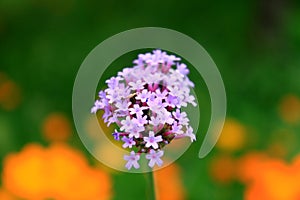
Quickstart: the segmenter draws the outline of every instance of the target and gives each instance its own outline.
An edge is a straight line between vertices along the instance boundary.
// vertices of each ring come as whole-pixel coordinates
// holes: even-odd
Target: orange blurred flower
[[[14,197],[5,190],[4,189],[0,189],[0,199],[3,200],[16,200],[16,198]]]
[[[283,161],[278,159],[271,158],[263,154],[254,154],[248,155],[241,160],[240,170],[241,180],[246,183],[247,187],[245,194],[245,199],[248,200],[300,200],[300,155],[290,166]]]
[[[246,138],[246,131],[243,125],[241,124],[237,121],[233,119],[226,119],[222,132],[216,146],[222,150],[231,151],[235,151],[240,149],[244,146]]]
[[[229,183],[235,179],[236,175],[236,161],[231,156],[225,155],[224,155],[213,158],[210,164],[210,173],[213,179],[218,182],[224,184],[225,184]]]
[[[243,182],[247,183],[252,180],[253,180],[254,177],[256,177],[258,169],[260,171],[264,163],[269,161],[270,158],[265,154],[263,153],[255,152],[251,152],[244,156],[239,160],[236,169],[237,167],[237,173],[238,179],[239,179]]]
[[[181,200],[186,199],[185,190],[183,184],[181,180],[181,172],[179,166],[173,163],[167,167],[164,168],[153,173],[155,182],[156,189],[157,200]]]
[[[0,72],[0,107],[2,107],[4,109],[9,111],[14,109],[20,104],[21,100],[21,91],[18,85],[13,81],[9,79],[8,78],[5,74]]]
[[[112,196],[111,187],[111,180],[108,174],[99,169],[91,168],[81,153],[63,144],[55,144],[48,148],[44,148],[36,144],[32,144],[25,147],[20,153],[7,156],[4,161],[3,170],[3,187],[18,197],[32,200],[37,199],[46,199],[50,198],[60,200],[76,200],[89,199],[93,200],[104,199],[108,199]]]
[[[279,112],[280,116],[285,122],[290,123],[299,123],[300,121],[300,99],[296,96],[292,94],[291,94],[284,96],[280,103],[279,108]]]
[[[45,138],[50,141],[64,141],[68,139],[72,133],[72,130],[71,125],[69,120],[64,114],[60,113],[53,113],[49,115],[48,115],[44,121],[42,127],[42,132]]]
[[[24,197],[31,199],[41,199],[45,194],[43,183],[47,181],[44,178],[46,173],[43,166],[45,165],[46,161],[44,154],[44,150],[40,146],[34,145],[28,145],[21,154],[16,154],[10,155],[4,160],[3,173],[3,184],[6,189],[11,192],[17,196]]]

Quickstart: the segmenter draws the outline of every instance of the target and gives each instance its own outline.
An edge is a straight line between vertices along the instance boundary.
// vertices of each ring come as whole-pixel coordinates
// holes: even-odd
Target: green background
[[[300,96],[300,3],[295,1],[212,1],[156,1],[125,1],[67,0],[63,1],[53,0],[30,0],[26,1],[10,0],[0,0],[0,71],[4,72],[12,79],[19,84],[22,90],[22,105],[13,111],[0,110],[0,154],[1,160],[10,152],[18,151],[29,142],[47,143],[43,138],[40,130],[43,118],[52,111],[64,112],[72,119],[71,101],[73,82],[81,63],[90,51],[103,40],[119,32],[138,27],[152,26],[170,28],[188,35],[200,43],[209,53],[216,63],[223,78],[226,89],[228,105],[227,115],[235,118],[244,124],[253,127],[256,131],[257,140],[235,155],[237,157],[248,151],[265,149],[271,138],[270,132],[283,127],[299,133],[299,125],[291,126],[284,123],[278,116],[278,104],[283,96],[290,93]],[[178,161],[182,169],[183,182],[187,192],[188,199],[232,199],[242,199],[244,188],[238,181],[225,185],[214,182],[208,174],[210,159],[220,153],[216,148],[206,158],[199,160],[197,156],[209,114],[209,98],[205,84],[199,84],[197,90],[200,96],[201,117],[204,116],[203,124],[198,133],[199,138]],[[114,199],[143,199],[145,187],[143,175],[121,174],[113,174]],[[134,52],[125,58],[120,58],[115,64],[129,66],[132,58],[138,52]],[[86,151],[75,133],[69,144]],[[287,161],[299,152],[299,147],[287,154]],[[298,142],[300,138],[297,134]]]

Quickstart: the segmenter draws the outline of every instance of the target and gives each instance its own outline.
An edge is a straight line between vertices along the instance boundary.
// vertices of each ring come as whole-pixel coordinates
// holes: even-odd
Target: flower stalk
[[[156,198],[156,193],[155,186],[154,175],[152,171],[151,171],[147,173],[144,173],[144,174],[146,181],[147,188],[146,189],[146,196],[148,200],[155,200]]]

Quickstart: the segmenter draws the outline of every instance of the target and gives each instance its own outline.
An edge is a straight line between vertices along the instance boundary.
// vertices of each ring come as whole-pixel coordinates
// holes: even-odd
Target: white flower
[[[140,126],[136,124],[133,124],[133,127],[130,129],[129,133],[129,137],[133,137],[138,138],[140,137],[140,133],[145,130],[145,127],[144,126]]]
[[[171,125],[173,124],[174,120],[172,117],[172,114],[165,109],[162,109],[159,116],[160,116],[161,121],[164,123]]]
[[[155,136],[153,131],[149,131],[149,137],[144,137],[144,141],[146,142],[145,147],[147,147],[148,148],[152,146],[155,149],[159,148],[158,147],[158,142],[161,142],[162,141],[162,137],[161,135],[157,136]]]
[[[134,98],[137,100],[141,100],[142,102],[146,102],[149,97],[149,93],[150,94],[148,90],[144,89],[144,90],[141,91],[143,92],[136,94],[138,95]]]
[[[159,167],[160,166],[164,163],[163,162],[160,157],[162,157],[164,153],[162,150],[158,150],[157,152],[152,149],[151,149],[149,153],[146,155],[146,159],[150,160],[148,164],[149,167],[153,168],[156,163]]]
[[[139,90],[137,91],[144,89],[144,86],[142,86],[146,83],[144,83],[140,80],[136,81],[138,82],[130,82],[129,85],[130,85],[132,90]]]
[[[131,104],[131,102],[129,102],[126,100],[122,101],[119,101],[115,104],[117,109],[115,110],[118,111],[128,111],[128,108]]]
[[[166,90],[165,89],[162,93],[160,89],[157,89],[155,92],[156,97],[160,99],[165,99],[166,95],[167,97],[168,91]]]
[[[162,99],[158,98],[154,98],[154,100],[149,99],[148,103],[150,110],[156,113],[159,113],[163,111],[161,110],[169,104],[167,103],[162,101]]]
[[[97,100],[96,100],[93,107],[92,106],[91,113],[96,113],[99,109],[103,109],[104,107],[104,105],[101,101]]]
[[[154,126],[158,126],[158,125],[163,123],[161,123],[161,119],[159,117],[155,117],[151,116],[151,121],[150,119],[149,124],[153,125]]]
[[[130,130],[132,127],[132,121],[130,117],[128,116],[127,115],[126,119],[121,121],[121,123],[122,125],[120,129],[121,131],[126,130]]]
[[[189,137],[190,137],[191,141],[191,142],[196,141],[196,137],[194,133],[193,132],[193,128],[190,126],[189,126],[186,131],[185,135]]]
[[[186,125],[188,125],[189,119],[188,120],[186,112],[181,112],[180,114],[180,109],[176,109],[176,112],[172,112],[173,116],[178,120],[179,124]]]
[[[185,101],[192,104],[194,107],[198,105],[195,103],[195,97],[193,95],[189,95],[185,97]]]
[[[130,114],[132,115],[137,114],[138,115],[142,115],[143,114],[143,110],[147,109],[148,108],[144,106],[140,107],[138,104],[134,104],[133,107],[134,108],[129,108]]]
[[[148,123],[147,117],[145,114],[144,118],[142,115],[138,114],[137,113],[137,117],[132,119],[133,123],[138,125],[139,126],[143,126]]]
[[[136,169],[138,169],[140,166],[138,162],[139,158],[140,160],[140,155],[136,154],[133,150],[132,152],[131,150],[130,155],[124,155],[124,158],[127,162],[125,166],[129,171],[132,167],[132,166]]]

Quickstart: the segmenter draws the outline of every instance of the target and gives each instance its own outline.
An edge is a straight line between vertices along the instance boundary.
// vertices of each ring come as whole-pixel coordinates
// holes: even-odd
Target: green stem
[[[156,199],[155,194],[155,186],[153,173],[152,171],[144,174],[146,180],[147,186],[146,193],[147,197],[146,199],[150,200],[154,200]]]

